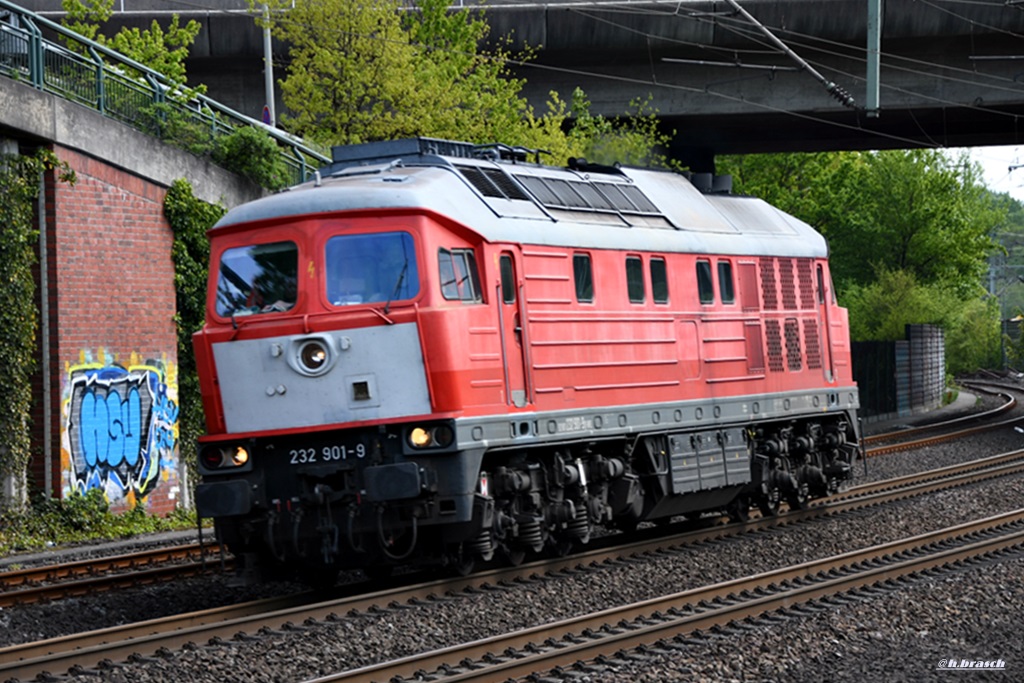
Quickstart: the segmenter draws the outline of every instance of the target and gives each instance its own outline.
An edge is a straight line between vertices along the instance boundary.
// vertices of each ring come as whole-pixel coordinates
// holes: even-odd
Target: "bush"
[[[23,511],[11,511],[0,515],[0,554],[20,551],[41,549],[51,546],[94,540],[108,540],[131,537],[143,533],[194,528],[196,524],[194,513],[179,509],[166,518],[147,515],[143,505],[137,505],[125,514],[112,513],[101,489],[92,489],[84,494],[74,494],[64,499],[38,497],[33,500],[30,509]]]
[[[946,368],[949,373],[960,374],[1000,366],[1000,327],[998,306],[994,299],[977,296],[964,299],[955,289],[938,285],[922,285],[909,271],[882,271],[875,282],[865,285],[849,285],[840,298],[849,311],[851,337],[853,341],[895,340],[904,338],[907,324],[934,324],[943,328],[945,335]]]
[[[228,170],[237,173],[270,190],[279,190],[289,185],[289,173],[276,142],[266,133],[251,127],[236,128],[231,134],[217,137],[214,141],[212,155],[213,161]]]

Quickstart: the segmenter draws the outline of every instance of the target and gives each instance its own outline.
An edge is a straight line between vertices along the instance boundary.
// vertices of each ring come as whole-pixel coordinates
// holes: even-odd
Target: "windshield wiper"
[[[409,262],[407,257],[406,257],[402,268],[399,274],[396,284],[383,309],[383,312],[386,316],[389,312],[392,301],[397,297],[404,281],[405,276],[408,269]]]

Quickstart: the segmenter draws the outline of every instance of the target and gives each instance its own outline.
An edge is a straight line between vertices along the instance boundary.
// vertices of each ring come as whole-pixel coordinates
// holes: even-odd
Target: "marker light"
[[[247,448],[241,445],[211,446],[203,449],[200,456],[204,467],[208,470],[226,469],[245,466],[250,461],[250,454]]]

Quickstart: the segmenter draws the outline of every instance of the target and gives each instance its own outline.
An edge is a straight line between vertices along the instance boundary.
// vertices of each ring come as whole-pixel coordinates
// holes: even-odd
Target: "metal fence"
[[[859,388],[862,416],[867,420],[879,420],[905,416],[941,406],[945,387],[944,331],[935,325],[907,325],[905,340],[877,342],[856,342],[852,344],[853,373]]]
[[[281,156],[288,168],[293,182],[305,181],[314,171],[330,162],[328,155],[297,138],[239,113],[202,95],[189,93],[159,73],[34,13],[19,7],[6,0],[0,0],[0,75],[29,84],[38,89],[92,108],[109,117],[150,134],[164,137],[168,135],[168,118],[173,118],[211,138],[227,134],[242,127],[255,127],[266,132],[277,142]]]

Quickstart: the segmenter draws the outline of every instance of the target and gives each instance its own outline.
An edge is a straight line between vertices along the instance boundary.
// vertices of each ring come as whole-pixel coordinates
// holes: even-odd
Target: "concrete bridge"
[[[527,82],[526,94],[535,107],[542,108],[551,89],[567,99],[577,85],[585,90],[597,113],[615,115],[624,112],[630,99],[650,97],[667,128],[676,131],[672,153],[702,171],[712,165],[715,154],[802,150],[871,149],[925,146],[972,146],[1020,143],[1024,133],[1024,5],[1011,0],[1005,4],[951,3],[934,0],[886,0],[882,9],[879,108],[876,116],[864,109],[867,91],[867,3],[863,0],[741,0],[741,6],[824,78],[850,93],[857,105],[853,109],[840,104],[810,72],[774,46],[756,26],[723,0],[642,0],[510,4],[493,0],[486,9],[493,36],[512,35],[514,50],[529,45],[539,48],[536,59],[515,69]],[[119,0],[115,22],[139,26],[172,12],[201,21],[203,28],[188,68],[193,81],[207,83],[211,96],[248,115],[258,117],[264,103],[262,38],[240,0],[203,0],[210,10],[198,11],[195,4],[165,0]],[[59,9],[59,0],[23,0],[26,7],[47,13]],[[275,43],[275,62],[287,60],[286,47]]]

